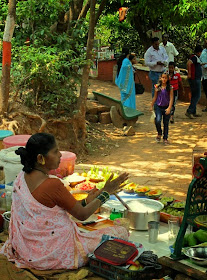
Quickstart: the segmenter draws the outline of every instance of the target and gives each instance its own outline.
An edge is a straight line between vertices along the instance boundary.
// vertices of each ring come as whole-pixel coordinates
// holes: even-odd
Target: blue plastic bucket
[[[13,135],[13,132],[9,130],[0,130],[0,151],[3,147],[3,142],[4,138],[8,137]]]

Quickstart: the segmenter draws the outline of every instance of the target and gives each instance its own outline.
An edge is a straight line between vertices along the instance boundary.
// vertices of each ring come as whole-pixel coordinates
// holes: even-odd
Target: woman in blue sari
[[[124,106],[136,109],[135,87],[133,67],[131,60],[132,60],[136,57],[133,55],[127,55],[127,57],[122,61],[122,65],[120,70],[117,76],[116,77],[115,84],[119,87],[121,94],[121,100]]]

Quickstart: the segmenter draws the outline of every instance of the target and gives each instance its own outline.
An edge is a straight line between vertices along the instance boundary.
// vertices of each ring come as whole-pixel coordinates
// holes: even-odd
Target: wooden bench
[[[110,111],[111,118],[113,123],[115,126],[120,128],[126,125],[128,126],[132,125],[133,126],[136,122],[137,121],[139,116],[144,115],[143,113],[135,109],[124,106],[121,101],[104,94],[93,91],[93,94],[96,100],[98,100],[99,103],[107,106],[111,108]]]

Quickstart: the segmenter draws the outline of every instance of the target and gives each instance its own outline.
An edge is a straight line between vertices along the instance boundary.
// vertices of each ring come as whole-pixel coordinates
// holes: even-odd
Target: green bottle
[[[118,218],[121,218],[122,216],[122,212],[114,210],[116,209],[114,208],[111,213],[110,216],[110,220],[114,220]]]

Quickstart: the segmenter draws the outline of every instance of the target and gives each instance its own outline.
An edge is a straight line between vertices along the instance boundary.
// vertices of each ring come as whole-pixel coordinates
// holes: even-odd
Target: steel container
[[[8,212],[4,212],[2,215],[4,222],[3,221],[3,226],[4,232],[8,232],[9,230],[9,226],[11,214],[11,211],[6,211]]]
[[[139,198],[141,199],[131,200],[125,201],[127,204],[132,210],[132,211],[128,210],[124,210],[124,217],[128,218],[130,221],[130,227],[131,229],[140,230],[148,230],[148,222],[152,221],[156,221],[159,222],[160,220],[160,212],[164,207],[164,206],[161,202],[151,199]],[[136,208],[136,204],[137,202],[137,206]],[[130,206],[134,205],[133,206],[133,207]]]

